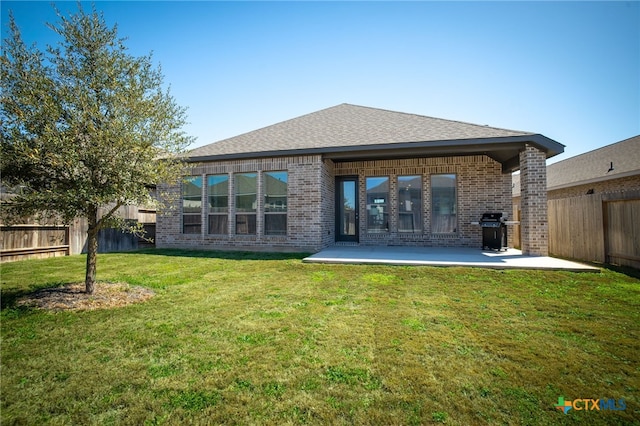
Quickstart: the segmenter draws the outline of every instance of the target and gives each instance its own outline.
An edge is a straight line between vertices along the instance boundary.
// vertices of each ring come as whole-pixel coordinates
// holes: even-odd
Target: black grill
[[[506,218],[502,213],[488,212],[483,214],[481,220],[479,222],[482,228],[483,236],[482,243],[483,249],[487,248],[497,250],[507,249],[507,228],[505,223]]]

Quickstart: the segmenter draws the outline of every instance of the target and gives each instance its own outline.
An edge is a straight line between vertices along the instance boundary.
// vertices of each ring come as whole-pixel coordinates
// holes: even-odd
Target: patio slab
[[[402,247],[390,246],[331,246],[302,260],[303,262],[312,263],[369,264],[428,266],[453,266],[476,267],[500,269],[528,269],[561,270],[580,272],[600,272],[599,268],[571,261],[545,256],[524,256],[520,250],[512,249],[501,251],[484,250],[469,248]]]

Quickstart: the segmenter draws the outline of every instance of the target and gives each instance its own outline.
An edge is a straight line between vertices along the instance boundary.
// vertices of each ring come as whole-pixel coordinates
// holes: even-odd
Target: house
[[[511,130],[347,104],[342,104],[195,149],[187,154],[193,166],[183,185],[165,185],[165,191],[178,201],[157,218],[156,245],[160,247],[211,249],[303,251],[315,252],[333,244],[481,247],[482,233],[476,223],[486,211],[511,212],[511,172],[521,169],[523,180],[523,252],[534,255],[547,255],[546,202],[546,159],[563,152],[563,145],[540,134]]]
[[[555,255],[588,261],[614,263],[640,268],[640,228],[638,218],[640,214],[640,135],[557,162],[547,166],[547,190],[550,240],[549,244],[550,252]],[[517,218],[520,213],[521,205],[520,175],[513,174],[513,216]],[[513,242],[518,245],[518,234]]]

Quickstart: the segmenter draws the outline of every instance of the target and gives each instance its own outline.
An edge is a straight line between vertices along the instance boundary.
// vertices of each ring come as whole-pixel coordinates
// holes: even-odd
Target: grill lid
[[[506,216],[501,212],[486,212],[485,214],[484,212],[480,221],[481,223],[484,222],[503,222],[506,220]]]
[[[480,225],[484,228],[500,228],[502,225],[503,227],[503,222],[481,222]]]

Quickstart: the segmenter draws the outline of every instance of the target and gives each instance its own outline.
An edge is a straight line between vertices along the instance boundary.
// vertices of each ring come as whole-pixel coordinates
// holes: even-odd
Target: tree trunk
[[[96,279],[96,269],[98,245],[98,227],[97,208],[93,208],[88,215],[87,248],[86,273],[85,278],[85,290],[87,294],[91,294],[94,292]]]

